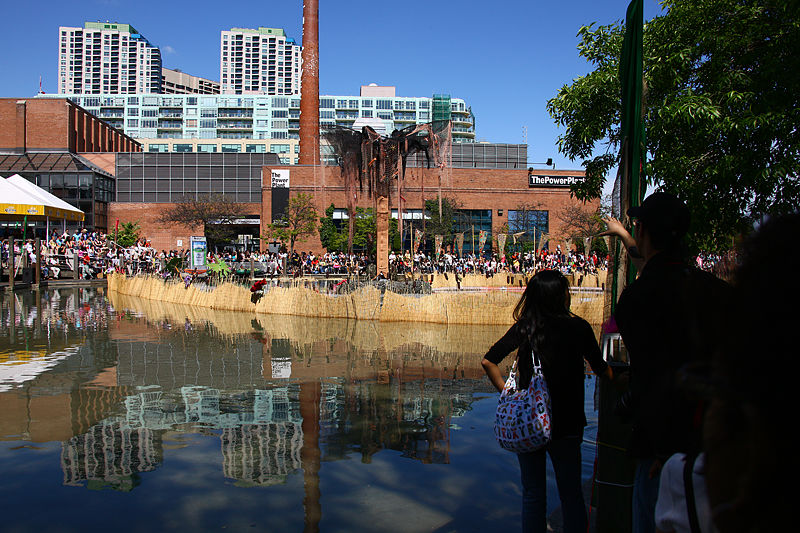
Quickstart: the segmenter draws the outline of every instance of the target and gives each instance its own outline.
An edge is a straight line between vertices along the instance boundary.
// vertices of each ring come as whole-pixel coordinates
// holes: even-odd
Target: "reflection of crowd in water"
[[[13,315],[13,328],[21,327],[32,328],[41,320],[40,326],[44,329],[67,330],[91,332],[102,331],[107,328],[108,305],[92,290],[86,289],[42,291],[40,302],[11,299],[3,305],[3,329],[11,328]],[[14,314],[10,305],[14,305]]]

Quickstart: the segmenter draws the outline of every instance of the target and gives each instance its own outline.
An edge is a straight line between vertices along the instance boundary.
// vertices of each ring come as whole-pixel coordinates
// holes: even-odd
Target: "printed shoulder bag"
[[[523,390],[516,390],[517,360],[514,364],[501,394],[496,412],[495,427],[495,437],[502,448],[515,453],[525,453],[535,451],[546,445],[551,439],[551,401],[549,391],[542,372],[538,356],[532,351],[533,373],[529,387]]]

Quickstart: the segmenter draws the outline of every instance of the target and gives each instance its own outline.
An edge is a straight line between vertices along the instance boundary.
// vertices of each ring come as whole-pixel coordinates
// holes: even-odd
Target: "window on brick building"
[[[492,210],[459,209],[454,212],[453,233],[464,233],[463,254],[469,254],[476,253],[491,252],[492,216]],[[483,248],[479,249],[479,245],[480,231],[486,231],[489,236],[486,241]],[[430,212],[425,214],[430,217]]]
[[[549,211],[545,210],[522,209],[508,210],[508,222],[509,234],[513,234],[524,233],[517,238],[517,246],[521,249],[513,251],[519,251],[523,249],[526,243],[531,245],[535,242],[538,247],[542,233],[549,233]],[[513,244],[513,240],[509,241]]]

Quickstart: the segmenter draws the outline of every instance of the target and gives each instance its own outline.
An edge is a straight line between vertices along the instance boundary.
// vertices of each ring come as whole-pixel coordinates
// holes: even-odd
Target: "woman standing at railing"
[[[508,331],[484,356],[482,365],[489,379],[498,391],[502,391],[505,385],[499,365],[505,357],[517,350],[517,377],[516,390],[527,390],[534,372],[534,355],[541,363],[541,368],[550,394],[552,438],[545,446],[534,451],[518,453],[523,490],[522,513],[522,531],[546,532],[546,455],[550,456],[554,468],[562,509],[565,533],[574,533],[587,531],[588,522],[581,485],[581,443],[586,420],[584,411],[585,361],[589,363],[595,373],[609,380],[613,375],[611,369],[603,359],[591,326],[585,321],[570,312],[570,296],[568,280],[556,270],[547,270],[538,273],[530,280],[513,313],[515,323]]]

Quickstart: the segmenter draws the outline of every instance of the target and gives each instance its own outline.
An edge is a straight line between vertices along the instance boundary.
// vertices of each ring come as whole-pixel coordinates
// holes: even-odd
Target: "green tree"
[[[325,211],[325,217],[320,217],[320,223],[319,232],[322,245],[329,251],[345,251],[348,245],[349,229],[349,224],[343,224],[341,228],[337,228],[333,218],[335,208],[332,203]],[[358,207],[356,210],[355,233],[353,240],[354,249],[366,250],[370,253],[375,253],[376,249],[375,235],[376,231],[375,217],[371,208],[364,208]]]
[[[761,215],[788,212],[800,205],[800,181],[796,175],[800,164],[800,80],[793,67],[800,50],[800,3],[775,0],[661,0],[665,12],[647,23],[644,30],[645,125],[648,154],[647,178],[657,189],[675,192],[687,202],[695,218],[692,230],[703,245],[727,242],[727,236],[748,230]],[[573,188],[574,195],[583,200],[599,197],[608,173],[618,163],[620,105],[619,59],[624,27],[619,23],[603,26],[588,25],[580,28],[579,54],[592,64],[594,70],[564,87],[546,104],[551,117],[566,130],[558,139],[559,150],[572,160],[581,160],[589,179]]]
[[[372,254],[376,253],[377,244],[376,239],[376,234],[377,230],[375,216],[372,208],[356,208],[355,234],[353,240],[354,249],[365,249],[368,253]],[[345,234],[343,240],[345,247],[347,243],[347,234]]]
[[[425,235],[433,242],[434,235],[444,235],[446,245],[448,237],[452,237],[453,231],[458,209],[462,206],[453,198],[443,196],[441,200],[441,218],[439,212],[439,196],[425,201],[425,210],[430,213],[430,218],[426,221],[425,230]]]
[[[342,250],[342,233],[336,226],[333,217],[335,210],[334,204],[331,204],[325,211],[325,216],[319,218],[319,234],[321,243],[324,248],[329,251],[338,251]]]
[[[116,236],[116,241],[119,246],[126,247],[132,246],[140,237],[141,228],[138,219],[137,221],[125,222],[121,224]]]
[[[280,220],[265,226],[265,231],[261,238],[265,240],[270,239],[277,239],[284,243],[289,242],[289,252],[290,257],[294,252],[295,242],[305,242],[308,238],[317,233],[317,221],[318,217],[312,194],[300,193],[290,197],[284,215]]]

